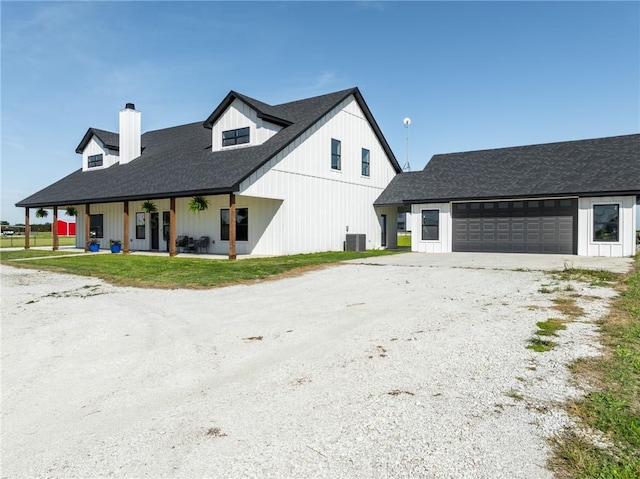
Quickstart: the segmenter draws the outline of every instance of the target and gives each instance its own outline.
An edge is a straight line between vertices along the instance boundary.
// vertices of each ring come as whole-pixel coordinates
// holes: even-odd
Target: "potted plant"
[[[206,210],[209,206],[209,200],[202,196],[193,196],[189,203],[189,208],[192,213],[197,213]]]
[[[154,213],[158,211],[156,205],[153,201],[147,200],[143,202],[141,206],[143,210],[144,211],[148,213]]]
[[[72,217],[76,217],[78,213],[76,208],[73,206],[68,206],[65,211],[66,211],[66,215]]]
[[[122,243],[120,240],[113,240],[113,239],[109,241],[109,244],[111,252],[112,253],[118,253],[121,251]]]
[[[100,248],[100,244],[98,240],[94,238],[93,238],[87,243],[88,245],[89,251],[94,252],[98,252]]]

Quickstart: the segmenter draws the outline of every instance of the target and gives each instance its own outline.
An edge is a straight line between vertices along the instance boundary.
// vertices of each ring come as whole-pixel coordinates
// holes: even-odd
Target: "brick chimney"
[[[132,103],[127,103],[124,109],[119,112],[119,160],[120,164],[125,164],[137,158],[141,155],[141,112],[135,110],[135,105]]]

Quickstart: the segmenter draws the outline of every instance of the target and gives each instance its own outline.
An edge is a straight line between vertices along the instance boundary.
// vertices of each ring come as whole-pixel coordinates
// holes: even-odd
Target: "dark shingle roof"
[[[398,174],[377,200],[375,205],[397,205],[405,203],[515,198],[549,196],[566,196],[589,195],[598,196],[618,194],[640,194],[640,134],[630,135],[468,152],[434,155],[423,171]]]
[[[80,169],[16,204],[16,206],[35,207],[156,198],[228,193],[236,190],[240,183],[311,127],[322,117],[350,95],[354,95],[366,115],[397,172],[402,171],[357,87],[329,94],[274,106],[270,106],[234,92],[228,95],[205,123],[222,113],[234,98],[239,98],[249,104],[267,118],[276,118],[284,128],[261,145],[222,151],[211,152],[211,132],[201,122],[149,132],[142,135],[141,142],[144,148],[140,157],[124,165],[117,164],[108,168],[84,172]],[[90,128],[86,135],[95,134],[117,145],[117,134]]]

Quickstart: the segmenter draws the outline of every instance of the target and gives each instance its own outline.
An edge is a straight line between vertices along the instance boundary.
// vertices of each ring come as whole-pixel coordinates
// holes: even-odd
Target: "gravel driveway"
[[[594,320],[604,315],[612,290],[579,284],[556,283],[543,272],[447,267],[429,268],[406,264],[365,264],[349,263],[274,281],[202,291],[119,288],[94,279],[2,267],[2,477],[120,477],[429,478],[552,478],[545,465],[549,449],[545,439],[568,423],[556,403],[580,392],[570,386],[565,365],[576,357],[597,354]],[[554,295],[539,292],[543,285],[570,291],[587,313],[561,333],[558,348],[543,354],[525,348],[538,322],[560,314],[550,309]]]

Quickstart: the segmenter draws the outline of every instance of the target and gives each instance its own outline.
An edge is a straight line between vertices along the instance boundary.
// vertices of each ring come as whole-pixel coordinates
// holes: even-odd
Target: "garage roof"
[[[640,134],[505,148],[434,155],[423,171],[404,173],[396,176],[377,200],[376,205],[399,205],[411,203],[518,198],[550,196],[599,196],[619,194],[640,194]]]

